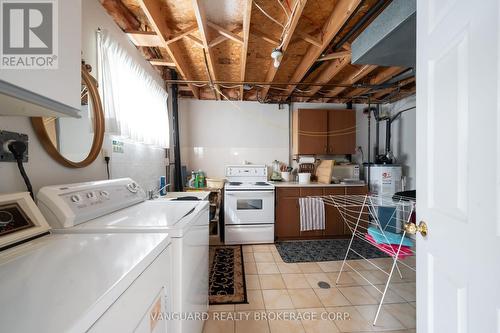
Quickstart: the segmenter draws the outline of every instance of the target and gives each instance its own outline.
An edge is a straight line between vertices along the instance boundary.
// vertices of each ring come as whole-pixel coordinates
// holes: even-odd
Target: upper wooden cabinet
[[[314,109],[299,109],[293,112],[292,129],[292,136],[293,154],[298,155],[317,155],[340,154],[351,154],[355,153],[356,143],[356,114],[355,110],[346,109],[336,110]]]

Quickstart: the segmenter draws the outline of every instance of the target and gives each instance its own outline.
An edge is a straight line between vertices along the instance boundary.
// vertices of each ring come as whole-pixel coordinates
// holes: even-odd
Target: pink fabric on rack
[[[393,257],[395,256],[398,250],[399,245],[390,244],[385,244],[377,243],[372,236],[367,233],[366,235],[365,233],[365,238],[373,245],[385,253]],[[410,256],[414,255],[410,247],[402,245],[398,256],[398,259],[404,259],[409,256]]]

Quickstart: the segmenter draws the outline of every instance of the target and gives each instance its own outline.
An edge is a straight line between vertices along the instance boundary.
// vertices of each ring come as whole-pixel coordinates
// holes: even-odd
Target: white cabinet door
[[[74,108],[80,109],[80,87],[81,77],[80,73],[81,63],[81,0],[59,0],[53,2],[56,6],[57,20],[54,20],[57,39],[57,53],[58,69],[0,69],[0,79],[7,82]],[[37,15],[30,15],[30,20],[36,20],[30,23],[36,24]],[[18,26],[10,29],[21,29],[22,26],[17,19]],[[27,32],[25,36],[32,36],[30,31]],[[1,44],[5,48],[7,42]],[[16,17],[15,10],[12,17]],[[2,61],[4,61],[4,54],[2,54]],[[18,10],[18,14],[23,12]],[[32,42],[36,45],[36,40]],[[14,46],[17,43],[12,42]]]
[[[500,332],[500,285],[498,281],[500,274],[500,181],[499,38],[500,6],[498,0],[484,0],[477,2],[462,0],[417,0],[417,186],[418,194],[417,217],[428,224],[428,237],[417,235],[417,329],[418,333],[433,332]]]

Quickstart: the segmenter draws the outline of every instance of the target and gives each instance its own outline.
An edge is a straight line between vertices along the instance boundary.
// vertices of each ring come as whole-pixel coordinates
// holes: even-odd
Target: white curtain
[[[111,38],[107,32],[103,30],[98,32],[98,55],[99,77],[99,87],[103,102],[107,133],[127,138],[137,142],[149,144],[164,148],[169,148],[169,124],[167,102],[168,95],[164,88],[157,82],[127,54],[117,42]]]

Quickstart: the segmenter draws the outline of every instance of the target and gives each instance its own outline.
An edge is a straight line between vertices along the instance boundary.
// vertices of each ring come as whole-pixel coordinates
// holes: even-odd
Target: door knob
[[[421,221],[418,225],[418,226],[414,223],[406,223],[404,229],[405,227],[405,231],[409,234],[416,234],[418,231],[424,237],[427,235],[428,231],[427,224],[423,221]]]

